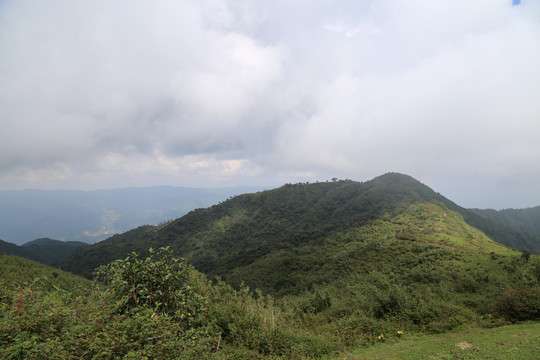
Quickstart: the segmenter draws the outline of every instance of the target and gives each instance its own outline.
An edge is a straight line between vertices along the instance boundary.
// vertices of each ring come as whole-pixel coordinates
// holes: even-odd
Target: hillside
[[[56,265],[58,264],[69,256],[79,251],[89,245],[85,243],[70,241],[66,242],[45,238],[44,238],[31,241],[20,246],[0,240],[0,252],[9,255],[13,255],[25,258],[49,265]]]
[[[487,209],[471,209],[471,211],[485,218],[497,223],[510,227],[516,231],[535,237],[537,246],[533,252],[540,253],[540,206],[536,207],[523,209],[505,209],[501,210]]]
[[[79,251],[88,246],[88,244],[86,243],[74,241],[62,241],[45,238],[41,238],[26,243],[21,246],[23,248],[32,250],[37,256],[33,260],[50,265],[56,265],[71,255]]]
[[[116,233],[123,232],[143,224],[158,224],[179,217],[196,208],[209,206],[234,195],[254,190],[254,188],[244,187],[205,189],[165,186],[86,191],[58,190],[32,190],[0,191],[0,239],[19,245],[34,239],[46,237],[66,241],[80,241],[88,243],[94,243],[105,239]]]
[[[398,343],[406,338],[501,326],[526,320],[540,321],[540,257],[520,252],[493,241],[483,232],[467,223],[459,207],[410,177],[398,174],[387,174],[362,184],[350,180],[311,184],[289,184],[274,190],[238,196],[209,208],[196,210],[176,220],[156,226],[143,226],[88,247],[66,260],[62,266],[89,275],[93,269],[114,259],[121,259],[101,268],[93,275],[110,286],[87,297],[90,314],[98,320],[88,321],[77,300],[62,306],[62,314],[77,314],[75,322],[61,322],[63,350],[74,358],[106,348],[110,358],[123,356],[133,351],[157,357],[173,352],[177,357],[206,359],[351,358],[360,357],[366,347],[387,341]],[[171,248],[177,256],[187,256],[196,269],[204,271],[208,277],[169,257]],[[33,348],[40,352],[57,335],[46,333]],[[162,307],[164,294],[175,301]],[[20,348],[8,342],[14,358]],[[146,252],[149,247],[156,249],[164,245],[170,248]],[[17,332],[28,333],[21,324]],[[75,346],[84,338],[84,348]],[[12,317],[16,319],[16,308],[12,308]],[[186,332],[185,323],[193,327]],[[530,352],[536,349],[525,344]]]
[[[220,276],[227,280],[233,274],[266,256],[290,251],[319,243],[333,234],[359,228],[370,223],[384,215],[400,213],[407,210],[412,204],[429,202],[438,204],[461,215],[466,223],[486,233],[493,239],[511,246],[522,240],[518,248],[528,249],[530,238],[523,238],[510,228],[495,224],[459,206],[407,175],[390,173],[363,183],[347,180],[309,184],[287,184],[277,189],[257,193],[240,195],[209,208],[195,210],[176,220],[156,227],[145,226],[117,235],[87,248],[63,262],[61,267],[76,273],[89,275],[96,266],[124,257],[132,251],[143,252],[150,247],[170,246],[177,254],[188,258],[197,269],[211,276]]]
[[[13,287],[17,288],[22,283],[30,284],[34,281],[38,280],[42,288],[53,290],[54,286],[66,290],[71,290],[76,286],[85,289],[90,289],[92,283],[88,280],[84,278],[62,270],[27,259],[16,256],[8,255],[0,253],[0,290]]]

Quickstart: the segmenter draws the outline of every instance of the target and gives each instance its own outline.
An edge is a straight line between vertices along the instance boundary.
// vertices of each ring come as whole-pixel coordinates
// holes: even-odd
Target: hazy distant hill
[[[0,238],[16,244],[22,244],[36,238],[45,238],[92,243],[105,239],[116,233],[120,233],[144,224],[156,224],[179,217],[196,208],[210,206],[231,196],[257,190],[256,188],[242,187],[214,189],[203,189],[163,186],[154,187],[88,191],[38,190],[0,191]]]
[[[0,252],[9,255],[14,255],[32,260],[49,265],[56,265],[65,259],[70,255],[89,245],[87,243],[71,241],[64,242],[62,241],[45,238],[40,238],[24,244],[20,246],[0,240]]]
[[[484,209],[470,209],[475,213],[494,222],[506,225],[517,231],[529,234],[537,238],[540,244],[540,206],[536,207],[523,209],[506,209],[502,210]]]
[[[288,184],[273,190],[241,195],[209,208],[196,210],[170,223],[155,227],[140,227],[115,236],[87,248],[64,261],[61,267],[77,273],[89,273],[98,265],[123,257],[132,251],[143,252],[150,247],[170,246],[178,255],[188,257],[196,268],[210,275],[217,275],[225,278],[257,261],[283,251],[287,252],[309,245],[317,244],[332,235],[367,225],[383,216],[404,212],[417,203],[434,203],[460,214],[468,225],[483,231],[493,239],[510,246],[530,249],[535,245],[532,239],[517,233],[513,230],[485,219],[457,205],[409,176],[391,173],[363,183],[348,180],[309,184]]]

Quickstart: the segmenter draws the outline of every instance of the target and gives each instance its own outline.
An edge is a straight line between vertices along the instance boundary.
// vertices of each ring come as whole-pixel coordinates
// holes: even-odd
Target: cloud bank
[[[83,189],[164,184],[196,186],[223,186],[235,184],[279,185],[284,182],[325,180],[332,177],[366,180],[389,171],[408,173],[464,206],[513,207],[540,205],[540,155],[540,41],[540,3],[536,1],[484,0],[472,1],[381,0],[375,1],[176,1],[52,1],[9,0],[0,4],[0,188],[74,188]]]

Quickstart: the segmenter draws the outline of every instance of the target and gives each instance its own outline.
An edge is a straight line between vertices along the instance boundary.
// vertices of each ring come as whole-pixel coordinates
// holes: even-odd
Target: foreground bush
[[[200,321],[206,303],[190,289],[187,272],[189,267],[172,257],[167,248],[154,255],[151,251],[149,257],[143,260],[137,258],[122,260],[100,269],[99,276],[111,285],[107,290],[98,287],[91,292],[75,288],[72,293],[58,289],[53,292],[44,291],[39,281],[29,285],[22,285],[16,290],[2,288],[2,312],[0,316],[0,359],[56,359],[79,358],[85,359],[152,358],[177,359],[208,359],[213,357],[219,341],[210,323]]]
[[[540,287],[536,286],[522,286],[515,289],[508,290],[501,295],[497,300],[495,304],[496,311],[510,321],[540,320]]]
[[[169,249],[163,248],[157,251],[150,250],[146,259],[134,253],[129,257],[99,268],[94,275],[100,280],[92,291],[76,288],[71,291],[53,290],[43,286],[43,279],[11,289],[0,287],[0,359],[204,359],[281,357],[290,358],[318,358],[333,351],[323,337],[317,337],[290,327],[272,298],[252,293],[245,287],[235,290],[220,280],[213,284],[180,259],[175,259]]]

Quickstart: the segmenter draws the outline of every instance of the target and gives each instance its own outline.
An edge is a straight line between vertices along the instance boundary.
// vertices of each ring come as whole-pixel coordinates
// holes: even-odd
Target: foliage
[[[68,358],[101,359],[138,358],[188,359],[283,357],[291,358],[318,357],[334,351],[334,347],[318,336],[294,329],[275,305],[272,298],[253,293],[246,287],[236,290],[221,281],[213,283],[179,259],[174,258],[170,250],[163,248],[156,251],[151,250],[145,259],[134,253],[129,258],[101,267],[97,272],[98,277],[108,283],[107,288],[97,282],[91,291],[76,288],[71,291],[44,288],[42,278],[31,284],[22,284],[16,288],[3,287],[0,296],[2,307],[0,318],[0,356],[7,359]]]
[[[62,270],[26,259],[15,256],[0,254],[0,288],[9,290],[19,287],[22,282],[28,284],[40,278],[40,287],[46,290],[53,290],[56,288],[67,290],[76,287],[89,290],[93,286],[91,282],[81,277]]]
[[[470,209],[474,212],[482,217],[490,220],[495,223],[503,225],[511,228],[518,232],[522,233],[526,236],[534,238],[534,241],[531,246],[533,247],[526,249],[538,254],[540,253],[540,206],[535,206],[537,207],[522,209],[507,209],[499,210],[487,209],[483,210],[479,209]]]
[[[156,248],[168,246],[177,254],[189,259],[194,267],[213,278],[217,276],[238,286],[242,280],[254,289],[260,285],[247,279],[239,279],[235,273],[239,268],[244,268],[268,255],[293,251],[307,245],[316,245],[330,236],[366,225],[386,215],[406,211],[411,204],[422,202],[436,203],[451,211],[458,213],[466,223],[481,230],[493,239],[522,250],[529,249],[532,240],[509,228],[495,223],[457,205],[409,176],[391,173],[363,183],[346,180],[308,184],[288,184],[273,190],[237,196],[209,208],[195,210],[180,218],[158,227],[144,226],[116,236],[87,248],[63,262],[60,267],[75,273],[90,275],[96,267],[127,256],[133,251],[141,253],[151,247]],[[282,287],[289,287],[286,280]]]
[[[96,279],[108,285],[112,298],[115,299],[121,312],[128,312],[132,309],[144,307],[150,308],[159,313],[164,313],[176,320],[191,326],[195,323],[202,314],[207,306],[205,299],[193,291],[188,281],[191,267],[180,259],[174,258],[169,248],[162,248],[156,252],[150,247],[147,258],[142,259],[135,253],[123,260],[117,260],[107,265],[99,267],[94,274]]]
[[[119,314],[115,303],[104,292],[71,294],[59,291],[53,292],[44,292],[40,289],[39,282],[27,287],[23,286],[8,297],[3,297],[5,302],[0,320],[0,356],[5,359],[32,359],[51,358],[60,359],[75,358],[98,359],[135,358],[151,358],[160,357],[173,359],[182,358],[205,359],[212,353],[208,350],[215,346],[213,339],[194,336],[192,332],[186,332],[181,325],[165,314],[158,314],[147,308],[132,309],[128,314]]]
[[[70,268],[80,260],[86,271],[108,258],[123,257],[97,270],[98,277],[107,287],[100,285],[85,298],[89,305],[107,312],[78,326],[89,334],[114,333],[114,339],[126,339],[114,355],[120,358],[134,351],[157,354],[167,349],[180,358],[194,348],[208,358],[323,358],[339,352],[401,339],[403,334],[443,333],[477,327],[491,328],[519,319],[534,319],[534,296],[540,287],[540,258],[530,253],[526,262],[521,253],[493,241],[477,228],[470,226],[458,208],[413,179],[395,173],[361,184],[346,180],[329,183],[287,185],[275,190],[236,197],[208,209],[201,209],[159,227],[141,227],[91,247],[69,260]],[[152,251],[145,259],[130,251],[169,244],[170,248]],[[528,305],[523,309],[514,304],[496,305],[516,296],[524,297]],[[131,324],[140,328],[144,338],[121,332]],[[193,260],[193,268],[171,254],[172,250]],[[156,319],[157,333],[144,328],[149,319]],[[508,317],[497,306],[513,307],[517,311]],[[97,344],[79,333],[91,347]],[[120,346],[112,340],[107,345],[109,349]],[[64,303],[73,312],[73,301]],[[206,270],[208,278],[194,269]],[[68,329],[75,335],[78,329]]]
[[[526,286],[524,285],[517,288],[507,290],[497,299],[495,307],[496,311],[507,319],[511,321],[540,320],[540,286]]]

